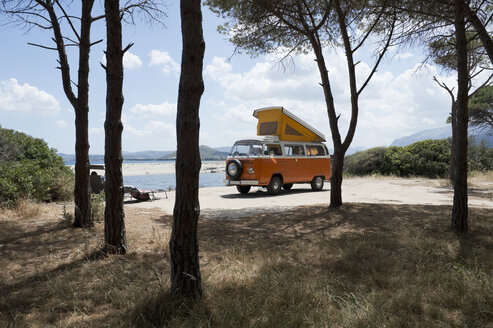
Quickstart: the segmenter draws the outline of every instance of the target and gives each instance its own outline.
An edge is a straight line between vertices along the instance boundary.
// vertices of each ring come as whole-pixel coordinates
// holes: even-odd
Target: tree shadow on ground
[[[487,295],[493,290],[490,280],[481,281],[475,286],[472,278],[490,271],[493,267],[492,247],[493,220],[488,209],[471,209],[472,230],[468,239],[459,238],[448,230],[451,206],[360,204],[346,204],[338,210],[322,206],[302,207],[282,213],[258,215],[234,220],[200,220],[199,232],[205,295],[187,314],[159,310],[168,300],[165,296],[158,305],[153,299],[140,305],[132,315],[147,322],[149,327],[158,322],[164,326],[287,327],[338,326],[344,327],[369,326],[407,326],[411,321],[419,326],[434,326],[439,322],[452,326],[482,327],[492,319],[483,308],[493,307],[493,299]],[[141,311],[150,308],[161,315],[159,321]],[[465,277],[458,276],[457,262]],[[482,263],[478,270],[478,259]]]
[[[271,195],[265,190],[260,189],[256,190],[253,190],[246,194],[238,193],[240,192],[235,192],[230,194],[226,194],[220,195],[221,198],[232,199],[237,199],[246,198],[251,199],[269,197],[280,197],[288,195],[294,195],[299,194],[310,193],[315,192],[310,188],[298,188],[294,189],[287,190],[281,189],[277,195]],[[318,192],[330,191],[327,189]],[[236,191],[236,188],[231,189]]]
[[[194,304],[180,306],[172,301],[167,291],[169,287],[169,266],[165,258],[156,252],[136,252],[121,256],[99,257],[101,226],[89,232],[77,228],[30,235],[29,239],[34,248],[23,248],[18,245],[4,250],[12,261],[20,257],[22,268],[14,268],[12,272],[24,274],[0,284],[0,326],[5,323],[13,326],[146,327],[303,327],[326,326],[352,327],[385,326],[436,326],[438,321],[456,327],[482,327],[493,321],[487,310],[493,308],[493,284],[487,273],[493,269],[493,219],[490,209],[470,209],[470,238],[462,240],[448,230],[451,206],[360,204],[346,204],[337,210],[323,206],[300,207],[285,212],[254,215],[240,219],[199,220],[200,259],[203,279],[204,298]],[[160,229],[171,229],[172,217],[167,215],[157,218],[151,217]],[[57,222],[53,223],[42,228],[48,232]],[[29,260],[29,254],[40,257],[36,260]]]

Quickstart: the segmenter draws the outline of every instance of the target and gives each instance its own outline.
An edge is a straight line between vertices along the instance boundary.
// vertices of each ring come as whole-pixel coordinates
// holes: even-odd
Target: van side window
[[[250,150],[250,157],[258,157],[262,155],[262,145],[252,144]]]
[[[320,145],[308,145],[307,148],[307,155],[310,156],[324,156],[326,155],[324,147]]]
[[[285,155],[288,156],[303,156],[305,155],[304,146],[302,145],[284,145]]]
[[[266,145],[267,149],[266,154],[270,156],[280,156],[282,155],[281,146],[278,144],[268,144]]]

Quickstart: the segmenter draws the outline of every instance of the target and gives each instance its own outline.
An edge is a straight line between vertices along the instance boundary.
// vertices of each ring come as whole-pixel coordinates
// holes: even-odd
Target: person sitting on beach
[[[104,177],[97,174],[97,172],[93,171],[90,176],[90,185],[92,193],[99,194],[104,188]]]

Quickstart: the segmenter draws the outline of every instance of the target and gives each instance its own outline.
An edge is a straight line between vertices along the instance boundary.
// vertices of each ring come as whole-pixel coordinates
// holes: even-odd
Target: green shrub
[[[11,205],[16,202],[19,198],[28,198],[40,201],[49,200],[66,200],[72,198],[73,184],[73,174],[71,170],[65,166],[62,158],[57,155],[55,149],[50,149],[45,141],[31,137],[25,134],[12,130],[4,129],[0,127],[0,149],[7,150],[0,159],[0,205]]]
[[[390,147],[377,147],[345,157],[345,172],[352,175],[363,175],[374,174],[404,176],[410,176],[412,175],[430,177],[444,177],[448,172],[450,157],[450,150],[447,140],[426,140],[403,147],[392,146]]]
[[[344,171],[347,174],[360,176],[373,174],[392,175],[403,177],[410,176],[420,176],[432,178],[440,177],[443,178],[448,175],[450,160],[450,140],[442,139],[440,140],[426,140],[414,143],[405,147],[392,146],[388,147],[377,147],[351,155],[346,157]],[[468,149],[468,159],[469,171],[489,171],[493,170],[493,149],[488,148],[484,142],[476,144],[470,139]]]
[[[408,176],[412,169],[412,154],[408,151],[402,147],[391,146],[386,149],[384,156],[384,166],[380,169],[379,173],[383,175]]]
[[[364,151],[355,153],[355,154],[346,157],[344,165],[346,173],[357,175],[362,175],[381,174],[381,169],[386,166],[384,162],[385,158],[384,156],[386,151],[386,147],[377,147]]]
[[[405,175],[411,175],[422,176],[431,178],[440,177],[445,177],[448,173],[450,158],[450,150],[448,141],[444,138],[439,140],[426,140],[414,143],[405,147],[404,150],[410,153],[410,165],[409,172]]]

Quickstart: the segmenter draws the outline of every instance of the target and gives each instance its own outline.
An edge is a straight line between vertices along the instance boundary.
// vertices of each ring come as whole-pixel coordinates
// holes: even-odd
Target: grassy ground
[[[0,211],[0,327],[493,327],[493,214],[491,209],[470,209],[470,231],[468,237],[460,237],[448,232],[451,208],[447,206],[428,206],[361,204],[348,204],[337,210],[324,207],[303,207],[279,214],[269,214],[237,220],[201,220],[199,226],[201,265],[204,293],[202,301],[190,306],[173,306],[166,292],[169,285],[169,263],[167,243],[172,219],[157,210],[144,211],[129,207],[126,212],[127,234],[131,252],[124,256],[103,257],[99,252],[103,236],[101,221],[90,231],[70,228],[62,217],[63,207],[55,204],[33,206],[24,202],[17,209]]]

